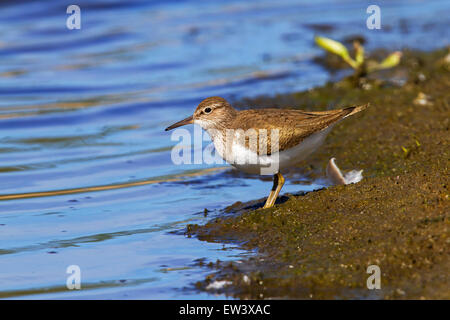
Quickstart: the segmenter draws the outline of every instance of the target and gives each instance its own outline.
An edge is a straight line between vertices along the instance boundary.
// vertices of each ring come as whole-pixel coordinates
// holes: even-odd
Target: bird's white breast
[[[258,155],[255,151],[245,147],[242,143],[239,143],[239,138],[238,133],[230,144],[231,148],[226,148],[226,142],[220,132],[209,133],[212,139],[215,147],[220,156],[226,161],[238,169],[251,174],[268,175],[272,175],[303,160],[317,149],[323,142],[332,127],[330,127],[315,133],[306,138],[299,144],[291,148],[269,155]]]

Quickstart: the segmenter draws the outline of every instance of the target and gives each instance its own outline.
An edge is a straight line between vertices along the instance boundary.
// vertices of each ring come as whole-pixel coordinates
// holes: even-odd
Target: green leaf
[[[355,53],[355,59],[358,66],[362,65],[364,61],[364,48],[359,42],[355,41],[354,43]]]
[[[316,36],[315,39],[316,44],[326,50],[339,56],[354,68],[358,67],[357,66],[357,63],[351,58],[347,49],[343,44],[334,40],[328,38]]]
[[[387,68],[391,68],[397,66],[400,62],[402,55],[402,53],[398,51],[396,51],[388,56],[387,58],[380,63],[380,67],[384,69]]]
[[[399,51],[397,51],[391,54],[380,63],[379,63],[375,65],[371,68],[371,71],[385,69],[392,68],[398,65],[400,62],[402,55],[403,54]]]

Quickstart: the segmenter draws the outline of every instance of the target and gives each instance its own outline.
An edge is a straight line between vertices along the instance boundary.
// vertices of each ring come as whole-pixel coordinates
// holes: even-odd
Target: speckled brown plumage
[[[279,129],[279,150],[281,151],[292,148],[300,143],[306,138],[314,133],[322,130],[334,124],[340,120],[351,114],[361,111],[363,107],[350,107],[343,109],[319,112],[309,112],[300,110],[282,109],[272,109],[244,110],[239,112],[232,123],[232,128],[237,129],[239,128],[244,130],[253,129],[257,130],[264,129],[270,130],[275,129]],[[267,143],[267,154],[271,154],[271,147],[270,134],[268,134],[268,139],[263,139],[262,143]],[[247,148],[249,139],[246,139]]]

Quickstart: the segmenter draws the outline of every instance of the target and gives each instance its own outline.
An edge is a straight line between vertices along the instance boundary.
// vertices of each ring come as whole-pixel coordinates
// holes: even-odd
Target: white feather
[[[328,178],[333,184],[338,185],[346,184],[357,183],[361,181],[363,177],[362,174],[363,170],[353,170],[343,175],[342,174],[341,170],[339,169],[335,163],[335,158],[331,158],[328,164],[326,169],[326,173]]]

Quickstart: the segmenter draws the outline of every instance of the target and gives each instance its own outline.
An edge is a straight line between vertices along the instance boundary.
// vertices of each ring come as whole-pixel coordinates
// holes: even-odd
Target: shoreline
[[[450,259],[448,170],[449,158],[450,73],[449,48],[428,52],[404,50],[401,64],[394,69],[376,73],[354,85],[355,79],[350,77],[306,91],[269,97],[258,97],[237,102],[236,107],[251,105],[262,107],[299,107],[306,110],[320,110],[360,104],[370,103],[370,108],[345,120],[334,128],[321,148],[306,161],[299,163],[296,170],[311,179],[323,178],[328,160],[333,157],[343,172],[363,169],[363,180],[356,184],[337,186],[297,195],[281,194],[274,208],[261,209],[264,199],[234,204],[223,211],[232,213],[223,214],[204,225],[189,225],[184,232],[189,236],[194,236],[203,241],[234,243],[245,249],[258,251],[255,257],[240,262],[208,264],[212,273],[203,281],[195,283],[198,290],[211,292],[205,288],[214,281],[228,281],[226,285],[212,292],[244,299],[282,298],[301,299],[371,298],[376,299],[450,299],[449,279]],[[381,290],[367,290],[367,267],[371,265],[379,265],[381,272]]]

